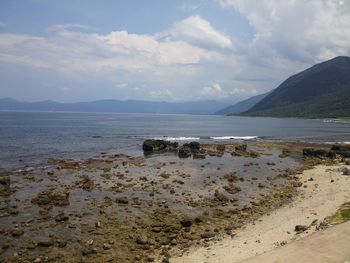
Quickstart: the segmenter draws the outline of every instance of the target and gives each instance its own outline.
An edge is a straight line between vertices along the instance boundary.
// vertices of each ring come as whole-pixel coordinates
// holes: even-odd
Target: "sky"
[[[0,98],[10,97],[26,101],[53,100],[64,102],[99,100],[99,99],[171,101],[217,100],[234,102],[272,90],[288,77],[315,64],[340,55],[350,56],[350,0],[156,0],[59,0],[0,0]]]

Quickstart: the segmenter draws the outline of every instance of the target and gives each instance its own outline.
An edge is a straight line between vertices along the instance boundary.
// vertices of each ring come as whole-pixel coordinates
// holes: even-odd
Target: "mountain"
[[[301,72],[287,79],[263,99],[250,109],[239,115],[250,116],[294,117],[316,118],[335,117],[346,117],[350,116],[350,57],[342,56],[323,62]]]
[[[236,114],[244,112],[248,110],[258,103],[260,101],[270,93],[265,93],[263,94],[257,95],[249,98],[245,100],[239,102],[233,105],[227,107],[215,113],[217,115],[229,115]]]
[[[215,101],[204,101],[182,102],[158,102],[150,101],[128,100],[124,101],[114,100],[100,100],[88,102],[65,103],[61,103],[53,101],[25,102],[18,101],[11,98],[0,99],[0,111],[57,111],[80,112],[104,112],[127,113],[148,113],[171,114],[213,114],[220,109],[229,105],[226,103]]]

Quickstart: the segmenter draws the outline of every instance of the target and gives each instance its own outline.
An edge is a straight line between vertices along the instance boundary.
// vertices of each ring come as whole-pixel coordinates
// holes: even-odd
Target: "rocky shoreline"
[[[48,159],[46,166],[8,172],[2,171],[0,175],[0,261],[8,262],[171,262],[171,257],[194,245],[206,246],[209,241],[228,236],[234,238],[241,227],[278,207],[290,202],[296,195],[297,189],[304,185],[295,174],[318,163],[346,161],[340,152],[328,154],[335,151],[331,146],[295,143],[263,144],[254,142],[246,144],[216,144],[200,145],[196,143],[181,145],[175,143],[153,142],[149,141],[144,143],[145,156],[134,157],[122,154],[102,154],[95,158],[83,160]],[[329,153],[317,156],[312,147]]]

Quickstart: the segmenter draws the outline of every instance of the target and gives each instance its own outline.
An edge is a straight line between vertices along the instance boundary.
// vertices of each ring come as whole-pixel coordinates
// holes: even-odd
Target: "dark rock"
[[[180,222],[183,227],[191,227],[193,223],[192,219],[186,218],[184,220],[183,218]]]
[[[83,190],[90,191],[94,189],[94,181],[93,181],[88,177],[90,176],[84,175],[83,174],[82,179],[79,183],[79,187],[83,189]]]
[[[66,221],[70,218],[63,212],[59,213],[59,214],[55,216],[55,221],[58,222]]]
[[[243,152],[247,151],[247,145],[245,144],[242,144],[235,146],[235,151],[238,152]]]
[[[303,151],[303,156],[306,157],[326,158],[335,158],[336,156],[335,152],[331,151],[328,151],[320,149],[316,149],[316,150],[312,148],[304,148]]]
[[[82,251],[82,254],[85,255],[95,254],[97,253],[97,249],[95,247],[88,245],[90,246],[85,246]]]
[[[224,152],[225,150],[225,145],[224,144],[220,144],[216,147],[217,151]]]
[[[205,159],[206,157],[206,151],[203,149],[197,151],[193,151],[193,158],[196,159]]]
[[[295,228],[295,232],[296,232],[300,233],[305,231],[308,230],[309,226],[303,225],[296,225]]]
[[[140,245],[147,245],[149,243],[146,237],[142,236],[138,236],[136,239],[136,243]]]
[[[191,148],[183,146],[179,148],[178,155],[181,158],[187,158],[191,156],[192,155],[192,151]]]
[[[117,197],[116,200],[117,203],[120,204],[128,204],[129,202],[127,197]]]
[[[14,237],[18,237],[23,235],[24,233],[24,231],[23,230],[18,228],[15,228],[10,231],[12,236]]]
[[[69,205],[69,193],[67,190],[61,189],[49,189],[43,191],[37,195],[38,196],[34,198],[30,201],[39,205],[50,205],[61,206],[65,206]]]
[[[183,144],[183,147],[188,147],[193,151],[200,150],[200,143],[198,142],[189,142],[191,143],[187,143]]]
[[[202,232],[201,237],[203,239],[207,239],[215,237],[215,232],[211,231],[207,231],[203,233]]]
[[[143,151],[147,152],[160,151],[170,150],[174,150],[178,148],[178,143],[176,142],[170,142],[163,140],[159,140],[147,139],[149,140],[145,140],[143,144]]]
[[[217,190],[215,190],[214,196],[217,201],[224,202],[228,202],[229,200],[229,198],[225,195],[221,193]]]
[[[10,177],[6,175],[0,175],[0,192],[7,192],[5,191],[9,190],[10,186]]]
[[[43,247],[49,247],[53,245],[54,243],[52,239],[47,237],[42,237],[37,240],[36,241],[37,245]]]
[[[350,169],[348,168],[343,168],[342,170],[342,174],[345,175],[350,175]]]

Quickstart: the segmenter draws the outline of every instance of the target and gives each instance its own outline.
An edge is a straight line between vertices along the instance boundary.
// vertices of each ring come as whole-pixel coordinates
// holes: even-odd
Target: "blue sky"
[[[82,0],[69,1],[35,0],[20,1],[14,0],[1,0],[0,5],[0,96],[32,101],[48,99],[62,101],[83,101],[99,99],[135,99],[176,101],[209,99],[235,101],[271,90],[287,77],[316,63],[340,55],[350,55],[350,5],[348,1],[336,0],[281,0],[198,0],[194,1],[180,0],[118,1],[106,0],[102,1]]]

